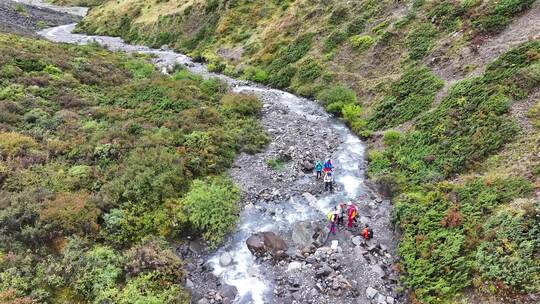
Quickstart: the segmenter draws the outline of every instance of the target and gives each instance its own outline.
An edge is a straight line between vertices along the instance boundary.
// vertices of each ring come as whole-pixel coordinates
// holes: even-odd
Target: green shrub
[[[454,5],[451,3],[444,2],[439,4],[429,11],[428,18],[441,29],[444,31],[449,32],[456,30],[459,23],[459,18],[465,11],[459,6]]]
[[[305,34],[298,37],[294,42],[290,44],[284,52],[282,52],[282,58],[284,58],[287,63],[293,63],[299,60],[305,56],[309,52],[313,40],[314,34]]]
[[[284,169],[285,165],[285,161],[282,159],[278,157],[279,158],[272,158],[267,160],[266,162],[268,166],[274,170],[278,171],[282,171]]]
[[[405,72],[399,80],[391,85],[389,91],[389,95],[385,96],[379,103],[375,104],[372,115],[369,119],[369,126],[374,129],[393,127],[407,121],[428,110],[435,97],[436,92],[443,86],[443,82],[432,73],[428,67],[412,67],[405,70]]]
[[[300,36],[294,41],[288,45],[288,47],[280,50],[278,55],[267,68],[270,75],[270,81],[273,86],[272,82],[279,84],[278,88],[286,88],[292,76],[291,75],[288,82],[285,80],[294,68],[289,65],[303,58],[310,50],[314,35],[313,33],[309,33]],[[283,74],[280,77],[276,76],[278,74]],[[275,80],[277,79],[283,79],[281,80]]]
[[[349,11],[348,12],[349,9],[345,7],[339,7],[335,9],[334,9],[330,15],[329,19],[329,23],[332,25],[337,25],[342,23],[347,19]]]
[[[186,196],[180,201],[176,213],[177,218],[180,222],[185,223],[196,230],[201,231],[204,238],[213,248],[223,241],[224,237],[235,227],[238,218],[240,193],[239,189],[224,177],[214,177],[203,180],[195,180]]]
[[[526,278],[538,285],[538,276],[532,273],[537,265],[531,264],[525,266],[526,260],[531,251],[520,251],[519,247],[513,247],[515,254],[513,258],[501,259],[493,255],[492,246],[505,246],[504,235],[512,235],[512,239],[525,240],[533,234],[523,232],[523,228],[506,221],[505,228],[495,228],[502,223],[499,215],[491,216],[491,212],[501,204],[521,196],[529,194],[532,188],[528,181],[518,178],[492,180],[474,179],[461,184],[449,187],[441,184],[435,190],[410,192],[399,197],[393,215],[404,233],[399,249],[406,275],[402,279],[406,286],[412,288],[417,298],[426,303],[437,303],[442,300],[450,300],[456,295],[455,291],[460,290],[472,284],[472,276],[477,270],[485,271],[485,278],[524,284],[519,278]],[[478,224],[487,216],[488,220],[479,232]],[[518,268],[513,275],[504,270],[514,266]],[[480,206],[477,202],[479,198],[491,203]],[[491,238],[492,233],[501,236],[498,240]],[[452,194],[453,201],[448,200],[448,194]],[[519,216],[512,219],[519,221]],[[526,268],[531,266],[533,271]],[[525,254],[518,258],[519,254]]]
[[[341,114],[343,118],[347,124],[352,125],[355,121],[359,119],[361,113],[361,109],[360,105],[351,103],[348,103],[343,106]]]
[[[19,133],[13,132],[0,132],[0,155],[4,158],[8,158],[22,155],[31,150],[37,148],[37,144],[35,140],[31,137]]]
[[[361,16],[356,18],[348,25],[347,29],[347,33],[349,36],[354,35],[360,34],[364,31],[366,22],[367,22],[367,18],[363,16]]]
[[[219,62],[210,62],[212,63],[208,63],[207,67],[209,72],[220,73],[224,71],[226,67],[226,64]]]
[[[147,273],[128,280],[126,285],[113,299],[114,303],[123,304],[139,303],[160,304],[185,304],[190,303],[188,292],[179,286],[180,285],[166,282],[160,282],[159,278],[159,274],[155,273]]]
[[[505,28],[511,21],[514,16],[530,8],[534,2],[534,0],[504,0],[500,1],[494,2],[492,6],[488,7],[488,13],[480,15],[471,21],[473,25],[479,32],[496,32]]]
[[[126,66],[132,73],[135,79],[141,79],[148,78],[151,74],[155,72],[156,70],[153,64],[139,60],[130,60],[126,62]]]
[[[350,41],[353,47],[359,50],[365,50],[371,47],[375,42],[371,36],[367,35],[355,35],[350,38]]]
[[[325,106],[330,104],[339,102],[344,104],[351,103],[356,103],[357,99],[356,94],[353,90],[341,85],[338,85],[331,88],[326,89],[320,92],[317,97]]]
[[[307,83],[311,82],[316,79],[320,76],[323,69],[323,67],[316,62],[311,60],[308,60],[302,64],[299,68],[298,73],[298,79],[303,83]]]
[[[342,31],[335,31],[328,36],[325,41],[323,50],[326,54],[332,51],[338,47],[344,42],[348,39],[347,38],[348,34],[346,32]]]
[[[259,100],[255,95],[245,94],[240,94],[230,93],[223,96],[221,100],[222,107],[226,112],[233,113],[243,116],[251,116],[259,114],[262,108],[262,104]]]
[[[249,66],[244,69],[243,74],[244,78],[248,80],[253,81],[260,83],[266,83],[268,80],[268,74],[263,70],[259,68]]]
[[[410,58],[415,60],[419,60],[426,56],[429,52],[435,45],[434,40],[438,33],[436,29],[429,23],[422,23],[412,28],[407,37],[407,46],[409,50]]]
[[[396,145],[394,144],[399,144],[400,138],[401,138],[401,134],[399,131],[395,130],[389,130],[385,132],[384,131],[383,140],[384,144],[387,146]]]
[[[202,77],[199,75],[194,74],[188,71],[187,69],[183,68],[179,70],[172,75],[172,79],[177,80],[185,80],[202,81]]]
[[[278,72],[274,74],[270,74],[268,81],[268,84],[272,86],[273,87],[280,89],[287,88],[290,84],[292,79],[296,73],[297,69],[291,66],[287,66],[282,69]]]

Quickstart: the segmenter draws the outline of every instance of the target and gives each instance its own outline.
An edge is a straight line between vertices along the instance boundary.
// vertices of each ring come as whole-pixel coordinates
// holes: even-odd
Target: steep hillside
[[[185,282],[183,263],[170,246],[171,242],[183,241],[187,235],[203,237],[210,246],[217,245],[237,222],[239,190],[221,173],[232,164],[237,151],[256,152],[268,141],[256,117],[262,104],[252,95],[228,94],[226,85],[215,79],[205,80],[181,69],[171,77],[162,76],[145,59],[110,52],[96,45],[76,47],[0,34],[0,303],[189,303],[189,296],[182,286]]]
[[[380,183],[383,189],[395,196],[395,222],[403,231],[400,247],[402,282],[413,291],[412,300],[424,303],[467,301],[535,302],[535,294],[540,293],[540,125],[540,5],[533,0],[391,1],[288,1],[198,0],[182,1],[114,0],[94,8],[79,27],[81,31],[118,36],[155,46],[167,45],[209,62],[212,70],[293,91],[306,96],[315,97],[331,112],[342,117],[353,130],[371,142],[369,176]]]

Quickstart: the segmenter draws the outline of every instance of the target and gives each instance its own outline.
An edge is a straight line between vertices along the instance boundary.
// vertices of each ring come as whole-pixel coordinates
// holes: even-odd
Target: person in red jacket
[[[354,227],[353,226],[353,223],[358,213],[357,208],[352,202],[349,202],[347,203],[348,207],[348,223],[347,227],[350,228]]]
[[[365,227],[362,232],[362,237],[363,235],[364,239],[368,240],[372,238],[373,238],[373,230],[368,226],[370,225],[366,224]]]

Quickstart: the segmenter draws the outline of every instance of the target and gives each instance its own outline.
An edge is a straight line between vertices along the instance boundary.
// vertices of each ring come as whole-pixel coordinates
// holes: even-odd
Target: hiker
[[[333,177],[332,172],[326,172],[325,177],[324,175],[325,191],[327,191],[333,192]]]
[[[331,210],[327,216],[327,217],[329,221],[329,229],[331,234],[336,235],[336,227],[338,219],[338,212],[337,210],[333,210],[332,212]]]
[[[365,224],[365,228],[363,229],[362,236],[365,238],[363,239],[369,240],[373,238],[373,231],[369,226],[368,224]]]
[[[353,226],[353,220],[354,222],[357,216],[357,208],[353,203],[349,201],[347,204],[348,206],[347,215],[348,213],[348,223],[347,227],[350,228],[354,227]]]
[[[332,162],[330,158],[328,158],[326,162],[324,164],[324,169],[323,169],[325,173],[330,172],[332,171],[333,167],[333,166]]]
[[[345,203],[341,203],[336,207],[338,211],[338,225],[343,226],[344,224],[344,219],[347,209],[347,208]]]
[[[316,173],[316,177],[317,179],[322,178],[323,164],[322,165],[321,161],[317,161],[315,167]]]

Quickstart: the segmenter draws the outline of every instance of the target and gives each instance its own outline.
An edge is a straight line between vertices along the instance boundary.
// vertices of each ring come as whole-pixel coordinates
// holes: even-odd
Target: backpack
[[[332,221],[333,217],[333,215],[334,215],[332,211],[328,213],[327,216],[328,221]]]

